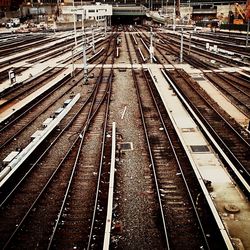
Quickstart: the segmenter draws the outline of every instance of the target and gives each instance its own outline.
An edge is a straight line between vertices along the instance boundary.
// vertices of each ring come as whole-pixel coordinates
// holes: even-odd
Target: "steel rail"
[[[68,185],[64,198],[62,206],[64,206],[65,202],[72,180],[78,159],[80,151],[81,146],[82,148],[83,139],[85,138],[85,134],[89,126],[90,122],[96,114],[103,102],[104,98],[105,99],[106,94],[105,92],[102,99],[98,104],[98,105],[94,111],[93,112],[93,108],[95,103],[95,98],[98,92],[98,87],[100,84],[102,78],[101,74],[98,79],[98,83],[93,91],[93,96],[90,109],[88,113],[88,116],[84,126],[78,137],[74,141],[62,160],[61,161],[49,179],[32,204],[25,214],[22,219],[18,224],[14,231],[11,235],[8,240],[5,244],[3,248],[4,249],[6,249],[16,234],[21,228],[24,222],[25,221],[32,210],[37,203],[39,199],[48,187],[54,178],[54,177],[61,167],[64,162],[67,158],[71,152],[74,146],[78,143],[78,142],[80,138],[80,146],[78,147],[78,151],[77,155],[72,172]],[[51,147],[57,140],[61,135],[69,126],[72,122],[72,120],[76,118],[81,112],[82,108],[71,120],[56,138],[49,146],[45,151],[47,152]],[[35,162],[35,163],[32,168],[33,170],[34,166],[38,164],[44,154]],[[56,226],[58,225],[60,216],[59,218],[58,216],[58,220],[56,220]],[[61,212],[62,210],[61,208],[59,215],[61,216]],[[83,105],[87,103],[88,101],[87,99],[86,101]],[[53,232],[54,232],[56,227],[54,227]],[[92,95],[90,95],[89,99],[90,99]],[[80,136],[81,133],[84,136]],[[52,240],[53,237],[49,238]],[[26,173],[25,178],[27,175]]]
[[[27,124],[20,128],[17,132],[7,139],[4,143],[0,145],[0,149],[1,149],[6,146],[9,142],[15,138],[25,129],[33,122],[45,111],[46,111],[47,107],[46,108],[37,113],[35,117],[28,122]],[[82,81],[83,78],[82,78],[72,84],[70,87],[67,91],[63,93],[56,99],[50,104],[50,106],[54,105],[57,101],[70,92],[78,83]],[[58,86],[58,88],[57,88],[51,92],[47,93],[49,94],[43,98],[42,98],[41,102],[43,100],[54,93],[59,88],[63,85],[65,85],[63,82],[62,85]],[[80,71],[76,73],[78,74],[77,75],[81,73]],[[68,81],[72,80],[72,78],[71,77]]]
[[[222,75],[225,79],[230,80],[229,77],[233,77],[235,80],[234,81],[239,88],[244,88],[248,89],[245,91],[250,91],[250,79],[245,76],[247,75],[244,75],[244,72],[236,72],[232,74],[228,75],[229,74],[225,72],[219,75]],[[240,82],[236,81],[239,80]]]
[[[220,74],[216,74],[216,78],[217,77],[221,79],[234,89],[238,92],[239,92],[243,95],[244,95],[249,98],[250,98],[250,93],[248,93],[244,91],[239,87],[238,87],[236,82],[232,82],[232,79],[231,81],[222,75]],[[209,73],[205,73],[205,76],[210,80],[213,82],[215,82],[217,86],[219,86],[222,90],[222,87],[213,80],[212,79],[209,75]]]
[[[47,94],[41,99],[39,100],[30,107],[28,109],[24,109],[26,110],[18,116],[16,117],[10,122],[4,126],[0,128],[0,132],[1,132],[6,129],[10,126],[11,126],[13,122],[14,122],[27,113],[33,108],[46,98],[56,91],[57,90],[63,85],[65,84],[73,78],[74,77],[72,77],[68,79],[65,83],[63,82],[57,87]],[[101,62],[102,65],[105,62],[106,58],[107,57],[112,53],[112,51],[108,56],[106,52],[104,59]],[[89,73],[91,73],[97,66],[98,65],[94,65],[94,67],[90,69]],[[43,94],[42,92],[41,96]],[[0,147],[1,149],[1,145]]]
[[[192,53],[197,54],[197,55],[202,56],[208,59],[212,59],[212,57],[216,57],[216,61],[218,61],[223,64],[229,66],[235,66],[235,64],[240,64],[240,66],[245,66],[249,64],[243,63],[244,62],[235,61],[235,63],[231,63],[230,59],[229,61],[225,60],[225,57],[221,56],[223,55],[214,54],[208,53],[207,51],[201,48],[195,47],[195,50],[197,51],[192,50]],[[178,47],[178,45],[176,43],[180,44],[180,40],[176,38],[177,39],[167,37],[161,34],[156,34],[160,37],[166,39],[171,43],[175,45],[172,46]],[[188,48],[189,45],[186,42],[184,45],[185,48]],[[191,55],[189,55],[185,52],[184,51],[184,54],[187,58]],[[188,61],[187,59],[186,61]]]
[[[143,112],[142,103],[140,95],[139,90],[137,79],[133,68],[132,70],[132,74],[135,88],[136,88],[137,99],[138,99],[140,113],[146,140],[147,142],[148,150],[150,158],[151,165],[154,177],[154,180],[156,188],[157,195],[159,206],[161,217],[162,224],[163,226],[164,236],[167,248],[168,249],[170,250],[170,246],[168,234],[166,225],[164,212],[159,189],[157,175],[156,173],[154,160],[152,151],[148,135],[147,130],[146,123]],[[125,38],[129,54],[130,63],[132,64],[132,59],[129,48],[128,43],[127,37],[125,35]]]
[[[4,200],[1,202],[0,207],[0,208],[4,206],[7,201],[16,190],[23,181],[31,172],[40,161],[45,155],[49,150],[57,141],[62,135],[69,127],[80,114],[80,113],[86,106],[89,102],[92,97],[97,86],[97,84],[94,89],[93,89],[91,93],[82,105],[78,112],[76,113],[66,125],[60,132],[56,137],[50,144],[43,152],[32,166],[29,170],[21,179],[15,186]]]
[[[56,70],[55,69],[51,69],[51,70],[45,73],[45,75],[42,75],[37,78],[39,79],[32,79],[34,80],[28,83],[30,84],[20,85],[19,84],[19,88],[15,89],[14,91],[18,93],[14,96],[13,95],[13,91],[8,93],[5,93],[7,94],[1,97],[1,98],[5,97],[6,99],[6,95],[12,95],[12,97],[11,97],[4,102],[0,104],[0,108],[4,108],[6,106],[10,103],[17,99],[20,101],[22,100],[20,97],[29,91],[32,90],[31,95],[35,90],[33,89],[39,87],[39,85],[43,86],[44,84],[44,77],[49,74],[49,76],[45,79],[53,78],[53,76],[63,71],[63,68],[57,68],[56,72],[52,72]]]
[[[147,141],[147,146],[150,158],[151,166],[153,173],[157,196],[160,210],[161,218],[161,219],[163,226],[164,235],[166,243],[167,249],[171,249],[170,247],[169,238],[168,234],[165,220],[165,216],[161,199],[160,188],[159,188],[157,175],[155,167],[155,162],[152,151],[151,145],[149,139],[147,127],[143,111],[142,102],[140,94],[137,80],[135,74],[134,70],[132,68],[132,72],[134,84],[135,86],[138,99],[139,106],[141,117],[142,122],[145,135],[146,143]]]
[[[80,137],[80,144],[77,151],[77,156],[76,156],[72,171],[68,184],[67,188],[65,192],[63,202],[62,202],[60,210],[57,217],[55,227],[54,225],[53,230],[49,239],[49,243],[47,249],[51,249],[54,238],[59,225],[66,202],[71,186],[73,182],[74,173],[75,173],[80,154],[86,134],[89,128],[91,122],[95,116],[101,105],[104,101],[109,91],[109,87],[108,85],[101,101],[99,102],[98,107],[93,113],[93,110],[94,106],[96,97],[98,92],[96,88],[92,103],[84,128],[81,133],[82,136],[77,138],[79,139]],[[104,141],[105,139],[105,130],[103,135]],[[102,158],[102,151],[101,153],[101,160]],[[112,74],[112,73],[113,72],[109,73]]]
[[[196,113],[202,120],[206,126],[211,131],[213,135],[217,140],[219,142],[222,144],[224,148],[227,153],[238,167],[237,168],[239,172],[239,176],[240,174],[249,185],[250,181],[250,170],[247,170],[245,167],[229,147],[223,140],[221,137],[215,130],[200,111],[199,110],[190,100],[187,100],[192,107],[195,111]],[[245,146],[246,148],[250,149],[250,145],[241,135],[223,116],[219,114],[217,110],[199,93],[189,82],[186,78],[183,78],[185,81],[198,96],[207,104],[210,109],[214,111],[214,112],[235,135]],[[173,77],[165,71],[165,72],[169,78],[173,81]],[[246,174],[244,175],[246,176],[242,176],[242,173]],[[182,92],[178,86],[177,89],[178,89]],[[179,72],[177,73],[181,76]],[[243,182],[242,185],[244,186]]]
[[[65,80],[63,80],[58,83],[59,85],[57,86],[52,90],[41,93],[40,98],[41,96],[41,99],[37,98],[33,101],[34,103],[34,104],[26,109],[20,114],[10,121],[8,119],[8,123],[6,125],[6,120],[4,126],[0,128],[0,133],[4,130],[8,128],[10,126],[16,121],[27,113],[33,108],[37,105],[41,103],[42,101],[53,93],[57,90],[64,84],[68,82],[68,81],[72,79],[72,77],[69,78]],[[1,123],[0,125],[2,125]]]
[[[237,108],[241,110],[241,112],[248,116],[250,115],[250,93],[248,93],[244,91],[236,85],[234,84],[229,80],[225,78],[219,74],[216,74],[216,76],[227,84],[228,84],[232,91],[228,90],[227,90],[226,86],[220,86],[224,83],[223,82],[221,83],[213,78],[213,76],[211,76],[207,73],[205,73],[205,77],[219,89],[223,94],[223,92],[230,96],[236,103],[232,102],[233,105]],[[240,98],[244,98],[244,97],[248,100],[245,100],[245,101]],[[239,108],[240,105],[244,107],[246,110],[240,107]],[[236,92],[233,92],[233,88],[234,90]],[[240,94],[241,96],[238,95]]]
[[[205,232],[201,221],[194,201],[191,194],[191,191],[188,186],[187,182],[185,178],[184,173],[181,167],[180,161],[178,160],[178,156],[175,149],[173,145],[169,134],[167,130],[161,114],[159,109],[157,105],[156,105],[156,101],[153,94],[152,93],[152,89],[149,83],[150,91],[154,99],[154,101],[158,111],[159,115],[161,118],[161,123],[163,124],[164,130],[166,134],[171,145],[172,150],[174,153],[175,158],[177,159],[178,165],[179,168],[183,179],[191,201],[192,205],[193,206],[196,217],[201,230],[203,238],[205,242],[207,248],[210,249],[210,247],[206,237],[206,233]],[[146,78],[148,84],[148,80],[146,76]],[[165,56],[164,54],[163,56]]]
[[[197,210],[195,202],[192,196],[191,191],[187,183],[184,172],[182,168],[182,164],[180,162],[178,155],[174,146],[172,140],[166,127],[165,123],[158,105],[154,94],[151,86],[150,85],[149,81],[144,71],[143,72],[144,76],[146,80],[148,88],[149,89],[158,114],[166,135],[170,144],[175,159],[179,169],[181,173],[181,176],[185,185],[186,189],[188,193],[189,198],[191,202],[195,215],[199,225],[204,241],[206,244],[207,249],[210,249],[209,244],[207,240],[206,234],[199,216],[199,214]]]
[[[102,170],[103,166],[103,162],[104,158],[103,159],[105,147],[106,134],[108,122],[109,108],[110,104],[112,87],[113,73],[113,67],[112,69],[108,79],[109,87],[107,93],[107,103],[105,113],[104,123],[103,128],[103,132],[101,152],[100,156],[98,173],[96,190],[95,191],[95,199],[94,206],[91,223],[90,228],[89,236],[88,239],[87,250],[89,250],[91,247],[91,243],[93,236],[94,227],[95,223],[96,213],[98,204],[99,192],[101,180]]]
[[[101,175],[103,166],[103,154],[104,156],[106,134],[108,119],[110,102],[111,98],[112,87],[113,73],[113,67],[115,55],[116,48],[117,46],[115,42],[115,45],[111,52],[108,55],[112,54],[112,65],[111,72],[108,79],[109,87],[107,98],[107,104],[105,112],[105,118],[104,122],[103,131],[102,145],[100,159],[97,182],[97,186],[96,186],[94,207],[92,217],[91,223],[90,230],[87,247],[87,250],[89,250],[91,246],[91,242],[93,237],[94,226],[95,222],[97,207],[98,205],[99,191],[101,179]],[[115,38],[119,35],[115,34],[114,37]]]
[[[86,106],[90,99],[94,94],[98,85],[98,84],[96,84],[92,91],[88,97],[82,105],[79,111],[79,112],[76,113],[68,123],[61,131],[59,134],[53,141],[49,146],[42,154],[37,161],[33,164],[31,168],[25,175],[12,190],[4,200],[4,201],[1,202],[0,207],[1,208],[6,202],[18,187],[26,177],[32,170],[40,160],[48,151],[54,144],[59,138],[62,134],[73,122],[78,116],[84,107]],[[98,76],[97,83],[98,83],[100,82],[103,70],[103,68],[102,66],[100,75]],[[106,57],[103,61],[103,66],[106,60],[108,56],[108,49],[106,52]],[[93,67],[92,71],[94,69]]]

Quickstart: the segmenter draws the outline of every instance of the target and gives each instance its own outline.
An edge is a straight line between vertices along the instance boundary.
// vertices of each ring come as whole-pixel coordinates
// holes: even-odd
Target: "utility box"
[[[12,84],[16,83],[16,79],[15,72],[12,70],[9,71],[9,76],[10,84]]]

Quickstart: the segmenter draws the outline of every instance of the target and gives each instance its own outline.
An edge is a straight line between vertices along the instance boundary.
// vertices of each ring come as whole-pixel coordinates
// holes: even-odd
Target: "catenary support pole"
[[[74,1],[74,0],[73,1],[73,17],[74,21],[73,19],[74,23],[74,32],[75,46],[77,46],[77,42],[76,31],[76,16],[75,12],[76,12]]]
[[[92,24],[91,28],[92,26],[92,49],[94,54],[95,52],[95,42],[94,35],[95,37],[94,32],[94,28]]]
[[[152,26],[150,29],[150,49],[149,47],[150,55],[150,63],[153,63],[154,50],[153,43],[153,37]]]

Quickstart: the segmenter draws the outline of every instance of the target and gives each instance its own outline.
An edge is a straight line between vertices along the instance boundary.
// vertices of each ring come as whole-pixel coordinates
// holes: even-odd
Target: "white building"
[[[112,15],[112,5],[104,4],[95,4],[97,5],[93,5],[73,6],[62,6],[61,9],[61,16],[65,22],[73,22],[74,18],[73,14],[75,13],[76,15],[76,21],[87,20],[92,20],[101,21],[105,20],[106,17],[111,17]]]

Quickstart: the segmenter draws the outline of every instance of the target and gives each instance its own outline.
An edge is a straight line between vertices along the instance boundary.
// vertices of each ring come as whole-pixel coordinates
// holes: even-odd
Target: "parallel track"
[[[59,126],[60,130],[54,133],[52,137],[48,139],[47,143],[50,147],[43,149],[44,153],[38,156],[37,161],[35,154],[29,161],[33,159],[35,162],[15,187],[6,185],[1,191],[2,208],[0,216],[6,223],[6,227],[1,229],[1,248],[11,248],[16,245],[20,246],[24,243],[26,248],[28,243],[31,248],[38,247],[45,248],[68,249],[77,246],[87,247],[88,238],[93,240],[89,231],[91,215],[92,211],[97,210],[97,202],[92,202],[95,195],[90,191],[94,189],[97,179],[96,172],[100,178],[103,172],[97,172],[101,170],[102,164],[98,164],[98,158],[96,154],[100,149],[103,144],[100,160],[105,152],[104,147],[106,137],[108,111],[111,89],[111,85],[113,74],[112,70],[106,70],[106,73],[102,70],[98,78],[98,81],[89,97],[83,103],[79,102],[74,106],[69,118],[63,120]],[[83,196],[82,187],[91,189]],[[70,207],[70,218],[66,220],[67,212]],[[22,193],[28,193],[23,201],[22,197]],[[95,203],[95,208],[92,210],[89,205]],[[110,52],[106,50],[106,60]],[[64,229],[67,237],[61,237],[64,233]],[[12,184],[17,181],[14,176]],[[78,201],[78,207],[74,205]],[[18,205],[21,209],[15,209]],[[13,215],[13,209],[17,211]],[[18,220],[18,227],[15,226]],[[106,120],[105,125],[102,120]],[[99,187],[96,192],[99,193]],[[84,203],[83,198],[87,200]],[[10,192],[7,196],[4,195]]]
[[[198,85],[193,81],[189,78],[187,74],[180,70],[173,71],[166,71],[166,73],[170,78],[174,82],[175,82],[178,88],[184,95],[189,103],[206,126],[209,131],[218,142],[224,151],[232,161],[235,166],[247,182],[250,183],[250,149],[249,136],[243,133],[242,129],[236,122],[229,118],[227,114],[219,108],[217,104],[211,100],[204,91],[202,91]]]
[[[175,131],[166,112],[165,108],[148,72],[132,70],[132,72],[138,99],[141,117],[148,149],[155,189],[155,194],[159,208],[159,223],[161,227],[163,243],[162,248],[171,249],[181,249],[183,246],[183,242],[188,242],[187,249],[196,249],[201,248],[208,249],[212,249],[216,246],[225,247],[225,244],[208,205],[203,199],[202,211],[207,215],[202,217],[198,212],[196,203],[197,195],[202,192],[195,175],[179,141]],[[207,233],[212,237],[207,239]],[[133,56],[129,55],[131,61]],[[145,79],[143,83],[141,79]],[[127,38],[126,41],[128,47]]]
[[[211,73],[205,73],[204,75],[208,78],[210,82],[211,82],[226,96],[227,96],[230,101],[239,109],[249,118],[250,118],[250,86],[249,82],[248,84],[244,81],[240,81],[232,77],[227,74]]]

